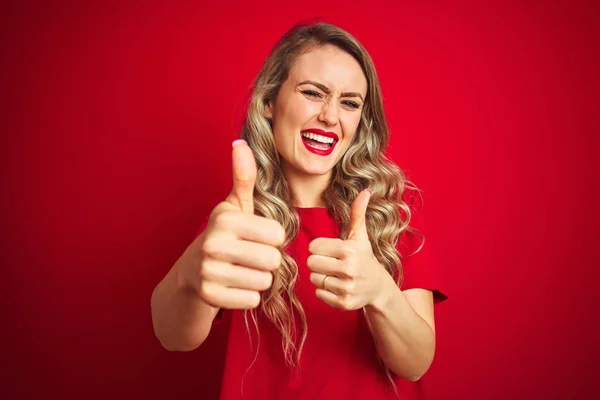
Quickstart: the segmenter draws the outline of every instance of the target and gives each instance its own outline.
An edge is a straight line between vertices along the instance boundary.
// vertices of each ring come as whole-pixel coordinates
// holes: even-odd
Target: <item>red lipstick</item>
[[[336,145],[339,140],[338,135],[332,132],[328,132],[320,129],[306,129],[301,132],[302,141],[306,148],[311,152],[318,155],[325,156],[331,154]],[[334,140],[330,147],[327,149],[319,149],[312,146],[308,143],[302,133],[311,133],[330,138],[333,138]]]

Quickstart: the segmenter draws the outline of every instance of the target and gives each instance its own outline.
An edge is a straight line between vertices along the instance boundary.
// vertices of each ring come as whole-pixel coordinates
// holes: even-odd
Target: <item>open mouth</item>
[[[330,154],[333,150],[338,140],[337,138],[331,137],[335,134],[326,134],[326,135],[309,131],[301,131],[302,140],[306,148],[310,151],[316,154],[321,155],[326,155]]]

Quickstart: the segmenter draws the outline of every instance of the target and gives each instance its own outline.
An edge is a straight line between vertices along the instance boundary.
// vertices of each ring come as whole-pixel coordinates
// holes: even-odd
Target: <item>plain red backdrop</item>
[[[319,17],[348,29],[367,46],[378,68],[393,136],[389,153],[426,194],[429,244],[446,276],[450,300],[437,307],[438,348],[434,364],[424,379],[430,399],[588,399],[600,397],[598,314],[595,302],[598,273],[598,167],[599,133],[597,96],[599,91],[598,7],[582,2],[553,2],[542,5],[509,3],[326,2],[322,1],[281,2],[53,2],[2,2],[0,32],[1,48],[2,256],[1,395],[8,398],[207,398],[218,391],[224,335],[216,330],[201,349],[188,353],[167,353],[154,337],[150,314],[150,293],[192,239],[202,219],[230,189],[230,144],[237,136],[249,87],[263,60],[280,35],[299,20]]]

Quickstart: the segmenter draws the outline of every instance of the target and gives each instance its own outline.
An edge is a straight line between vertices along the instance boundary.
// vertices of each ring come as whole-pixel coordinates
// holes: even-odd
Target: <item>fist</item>
[[[277,221],[254,215],[253,195],[256,178],[256,164],[251,149],[244,141],[235,141],[232,153],[233,173],[233,188],[226,200],[217,205],[212,212],[206,229],[188,248],[180,268],[180,285],[194,290],[202,300],[215,307],[233,309],[252,309],[260,304],[260,292],[270,288],[273,281],[273,272],[277,270],[282,262],[280,248],[285,240],[285,230]]]
[[[348,239],[317,238],[309,244],[310,255],[307,261],[307,266],[311,271],[310,280],[317,287],[316,296],[321,300],[331,306],[343,310],[356,310],[376,302],[378,297],[382,295],[382,288],[388,274],[378,261],[373,253],[366,226],[366,212],[371,194],[371,190],[365,190],[359,194],[352,204]]]

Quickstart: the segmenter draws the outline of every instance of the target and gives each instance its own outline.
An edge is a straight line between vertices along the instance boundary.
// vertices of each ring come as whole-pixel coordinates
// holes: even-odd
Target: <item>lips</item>
[[[309,129],[301,131],[301,135],[302,141],[305,146],[309,151],[313,153],[321,156],[325,156],[330,155],[333,151],[339,139],[338,135],[332,132],[328,132],[323,130],[317,129]],[[320,138],[316,137],[317,140],[312,139],[305,137],[305,134],[311,134],[320,136]],[[333,142],[329,143],[324,143],[318,139],[329,138],[333,139]],[[329,148],[325,148],[328,144]],[[320,148],[314,147],[319,146]]]

